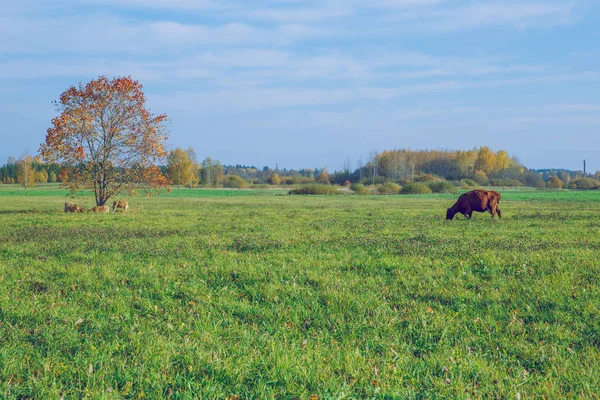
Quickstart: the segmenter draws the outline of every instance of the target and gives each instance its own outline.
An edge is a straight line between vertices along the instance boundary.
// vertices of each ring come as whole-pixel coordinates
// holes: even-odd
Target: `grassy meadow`
[[[598,398],[600,382],[600,191],[505,191],[500,204],[504,219],[491,221],[488,214],[474,213],[471,222],[458,214],[454,221],[445,221],[445,209],[454,203],[455,195],[375,196],[287,196],[287,191],[182,189],[154,198],[130,198],[130,212],[102,214],[63,214],[65,192],[52,185],[23,189],[15,185],[0,185],[0,398],[184,398],[306,399],[315,394],[321,399],[360,398],[394,399],[487,398]],[[91,195],[74,199],[78,204],[93,207]]]

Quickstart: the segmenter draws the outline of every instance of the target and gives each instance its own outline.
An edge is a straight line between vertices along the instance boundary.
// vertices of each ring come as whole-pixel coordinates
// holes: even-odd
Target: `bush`
[[[341,194],[341,192],[335,187],[327,185],[321,184],[310,184],[306,185],[303,185],[295,189],[290,190],[289,194],[308,195],[326,195]]]
[[[381,184],[382,184],[386,183],[389,179],[384,176],[377,175],[374,179],[371,177],[365,177],[359,182],[364,184],[366,185]]]
[[[433,193],[456,193],[456,187],[454,186],[450,183],[446,181],[443,181],[439,182],[433,182],[429,183],[429,187]]]
[[[309,177],[305,177],[300,175],[293,175],[295,176],[288,177],[287,181],[286,179],[287,184],[293,185],[297,185],[313,183],[314,181],[315,180]]]
[[[249,184],[244,179],[237,175],[230,175],[225,182],[224,185],[227,188],[239,188],[237,189],[245,188],[249,187]]]
[[[546,188],[557,189],[562,189],[563,185],[563,183],[558,177],[554,176],[552,176],[546,183]]]
[[[401,193],[404,194],[427,194],[432,193],[432,191],[428,185],[424,183],[413,183],[403,187]]]
[[[491,186],[500,187],[504,185],[504,186],[515,187],[524,187],[523,183],[518,180],[514,179],[502,179],[498,178],[496,179],[491,179],[489,183]]]
[[[600,187],[600,182],[594,179],[585,177],[579,179],[572,182],[572,185],[574,185],[576,189],[595,189]]]
[[[420,176],[419,176],[414,179],[415,182],[432,182],[441,181],[441,178],[435,176],[431,174],[425,174]]]
[[[352,184],[351,187],[350,187],[353,192],[360,195],[368,195],[369,193],[369,189],[362,184],[358,183],[355,184]]]
[[[377,186],[377,192],[380,194],[391,195],[395,194],[399,194],[401,189],[402,189],[401,186],[395,183],[391,182],[388,182]]]
[[[319,175],[316,180],[317,183],[329,185],[330,184],[329,175],[327,171],[322,171]]]
[[[280,181],[279,185],[290,185],[294,183],[294,178],[291,176],[283,176],[285,177],[280,177]]]
[[[478,186],[477,182],[471,179],[463,179],[460,181],[461,185],[468,187],[473,187]]]
[[[489,180],[487,176],[484,171],[480,170],[476,170],[473,176],[473,180],[479,185],[487,185],[489,184]]]

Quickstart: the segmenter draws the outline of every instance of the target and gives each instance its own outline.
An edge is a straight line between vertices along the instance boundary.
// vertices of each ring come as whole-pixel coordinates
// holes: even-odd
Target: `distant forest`
[[[417,150],[397,149],[371,153],[364,162],[359,159],[353,169],[348,159],[341,170],[329,171],[325,168],[282,169],[265,166],[261,168],[244,165],[222,165],[219,161],[208,158],[198,163],[194,149],[175,149],[170,153],[167,164],[160,168],[175,185],[186,187],[248,187],[252,185],[293,185],[313,183],[344,185],[356,184],[377,185],[392,182],[402,186],[417,182],[448,181],[454,185],[463,187],[476,186],[525,186],[539,188],[596,188],[600,186],[600,171],[584,176],[584,172],[559,169],[529,169],[502,150],[495,152],[485,146],[465,151],[437,150]],[[0,184],[18,183],[33,184],[37,182],[61,182],[67,166],[43,164],[30,157],[19,159],[11,157],[0,169]]]

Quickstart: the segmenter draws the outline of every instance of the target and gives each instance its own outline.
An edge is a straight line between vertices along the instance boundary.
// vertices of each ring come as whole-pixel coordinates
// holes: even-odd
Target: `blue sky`
[[[341,168],[345,159],[366,161],[371,151],[397,148],[426,149],[466,149],[482,145],[506,150],[531,168],[557,167],[581,170],[582,159],[587,159],[589,171],[600,170],[600,3],[596,0],[476,0],[262,0],[241,2],[209,0],[111,0],[1,1],[0,13],[0,164],[11,156],[36,152],[55,113],[51,103],[69,86],[105,75],[111,77],[129,75],[143,83],[151,111],[170,115],[170,146],[195,148],[200,159],[209,156],[226,164],[234,163],[286,167],[316,167]]]

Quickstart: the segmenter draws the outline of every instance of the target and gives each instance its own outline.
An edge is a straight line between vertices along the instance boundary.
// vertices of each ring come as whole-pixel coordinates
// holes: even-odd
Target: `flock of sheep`
[[[71,213],[80,213],[85,212],[85,210],[77,204],[69,202],[65,202],[64,212]],[[113,201],[113,212],[119,209],[124,210],[122,211],[128,210],[128,201]],[[106,205],[102,206],[96,206],[86,211],[86,212],[107,213],[110,211],[110,207]]]

